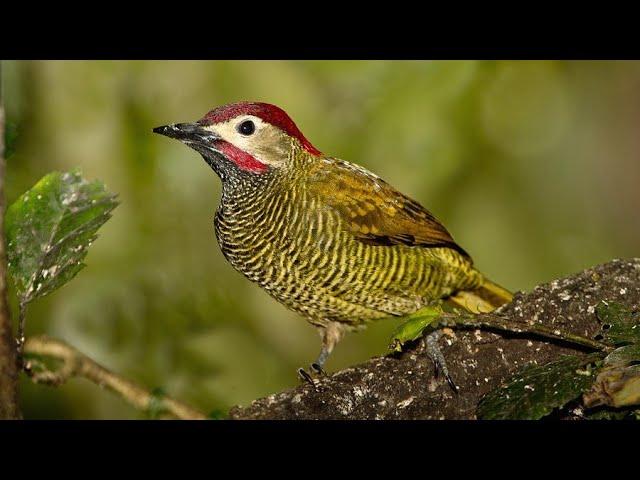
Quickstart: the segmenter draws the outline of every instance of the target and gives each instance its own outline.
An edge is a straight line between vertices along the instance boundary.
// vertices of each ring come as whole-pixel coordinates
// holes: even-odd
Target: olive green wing
[[[309,177],[309,189],[321,197],[323,204],[339,213],[347,229],[358,240],[366,244],[383,246],[402,245],[431,248],[436,247],[446,247],[456,250],[466,257],[471,258],[453,239],[444,226],[427,210],[417,202],[406,196],[372,173],[356,165],[337,159],[325,159]]]

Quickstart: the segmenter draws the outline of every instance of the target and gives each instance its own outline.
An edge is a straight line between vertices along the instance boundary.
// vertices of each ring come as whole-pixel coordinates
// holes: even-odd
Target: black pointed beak
[[[221,138],[209,130],[207,130],[197,123],[180,123],[156,127],[153,132],[188,143],[210,144],[212,142]]]

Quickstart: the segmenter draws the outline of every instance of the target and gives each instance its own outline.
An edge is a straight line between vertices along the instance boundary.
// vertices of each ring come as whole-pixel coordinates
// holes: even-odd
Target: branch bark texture
[[[245,407],[234,407],[229,414],[233,419],[475,419],[477,405],[480,399],[525,365],[547,363],[563,355],[590,351],[588,344],[582,347],[526,334],[509,334],[471,328],[444,329],[440,344],[448,364],[450,373],[459,388],[459,393],[454,393],[444,379],[435,376],[433,364],[425,352],[423,339],[407,345],[402,353],[374,358],[360,365],[340,371],[317,380],[315,385],[306,384],[253,402]],[[627,260],[616,260],[537,287],[530,293],[517,292],[512,303],[491,314],[478,316],[479,324],[484,324],[483,318],[495,324],[500,319],[511,324],[538,325],[548,332],[559,331],[593,339],[602,328],[594,309],[602,301],[616,301],[640,310],[640,258]],[[569,417],[573,414],[568,411],[559,415]]]
[[[18,372],[16,347],[8,303],[6,282],[7,274],[6,254],[4,230],[4,217],[6,204],[4,188],[5,172],[4,144],[5,130],[5,124],[1,85],[0,78],[0,419],[15,419],[21,417],[18,401]]]

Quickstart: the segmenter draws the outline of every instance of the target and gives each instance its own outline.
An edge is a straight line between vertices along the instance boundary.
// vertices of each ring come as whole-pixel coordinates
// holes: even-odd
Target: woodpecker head
[[[240,102],[217,107],[195,123],[182,123],[156,127],[153,132],[177,139],[199,152],[205,160],[224,180],[227,175],[260,175],[282,168],[290,157],[291,149],[297,146],[313,156],[322,154],[305,137],[288,115],[277,106],[265,103]]]

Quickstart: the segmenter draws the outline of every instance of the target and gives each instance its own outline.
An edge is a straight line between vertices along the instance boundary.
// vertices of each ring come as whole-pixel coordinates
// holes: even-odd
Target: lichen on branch
[[[481,328],[445,329],[440,344],[449,366],[449,371],[459,388],[458,394],[453,393],[446,381],[434,375],[434,367],[424,348],[423,339],[419,338],[399,352],[376,358],[317,380],[314,385],[305,385],[257,400],[245,407],[234,407],[230,413],[231,418],[240,419],[473,419],[478,417],[477,407],[483,397],[503,385],[524,367],[542,366],[568,355],[579,357],[588,355],[607,339],[602,337],[603,323],[595,309],[604,301],[624,305],[631,313],[640,310],[640,259],[613,261],[537,287],[530,293],[516,293],[513,302],[494,314],[485,314],[475,318]],[[590,418],[591,412],[579,398],[561,408],[550,413],[559,418]],[[544,331],[587,340],[584,345],[529,334],[532,327]],[[522,333],[500,332],[496,329],[484,330],[485,325],[499,321],[523,326]]]

